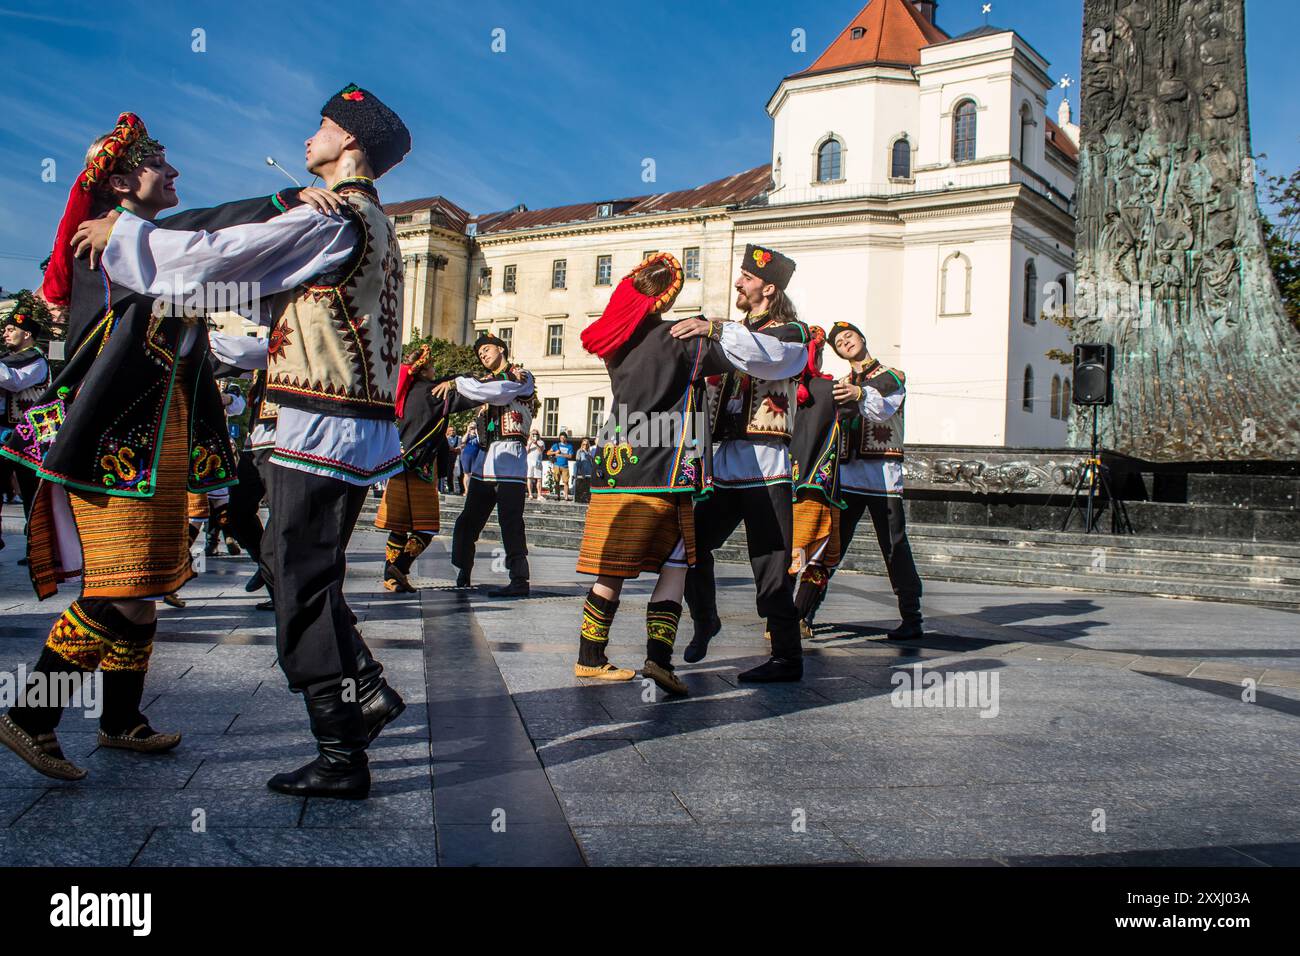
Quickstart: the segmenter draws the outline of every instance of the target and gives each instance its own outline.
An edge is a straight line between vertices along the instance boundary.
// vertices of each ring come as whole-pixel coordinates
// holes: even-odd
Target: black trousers
[[[10,474],[16,477],[25,518],[29,514],[39,480],[34,470],[5,458],[0,458],[0,505],[3,501],[3,497],[9,493],[10,485]]]
[[[226,517],[227,522],[223,530],[246,550],[255,562],[261,563],[261,540],[264,530],[259,513],[259,509],[265,488],[252,454],[244,451],[239,457],[237,472],[239,483],[231,488]]]
[[[272,463],[269,487],[270,518],[262,542],[262,559],[271,572],[268,578],[275,608],[278,658],[292,690],[302,691],[333,684],[346,677],[357,678],[360,637],[342,591],[346,570],[346,550],[367,494],[367,487],[278,465]]]
[[[524,522],[525,484],[521,482],[493,482],[471,477],[463,509],[453,527],[452,562],[461,572],[470,573],[474,564],[476,543],[494,507],[496,507],[511,583],[526,583],[529,579],[526,534]]]
[[[897,597],[901,616],[904,621],[921,621],[922,584],[916,569],[906,532],[903,502],[899,497],[847,493],[843,494],[847,505],[840,517],[840,553],[845,555],[864,511],[869,513],[873,524],[892,588]]]
[[[749,556],[757,592],[756,605],[759,616],[765,618],[772,638],[773,655],[785,658],[799,657],[801,653],[798,611],[794,602],[794,582],[788,571],[791,559],[793,516],[790,484],[783,483],[744,489],[716,489],[711,497],[695,506],[696,565],[686,575],[685,598],[694,620],[708,621],[718,617],[713,552],[722,545],[743,521],[745,526]]]

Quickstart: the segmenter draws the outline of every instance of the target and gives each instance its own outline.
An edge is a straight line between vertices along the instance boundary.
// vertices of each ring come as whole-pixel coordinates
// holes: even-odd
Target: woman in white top
[[[533,430],[527,446],[527,495],[539,501],[542,497],[542,469],[545,446],[537,430]]]

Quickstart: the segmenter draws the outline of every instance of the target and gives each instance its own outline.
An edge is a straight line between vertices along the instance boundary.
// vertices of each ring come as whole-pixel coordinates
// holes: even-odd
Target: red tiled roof
[[[1047,143],[1055,148],[1071,161],[1077,163],[1079,158],[1079,152],[1078,148],[1070,137],[1059,125],[1047,117],[1045,135]]]
[[[649,195],[508,213],[485,222],[486,217],[479,217],[478,235],[599,219],[599,206],[610,202],[615,206],[614,215],[618,217],[741,203],[756,196],[769,187],[771,173],[770,163],[692,189]]]
[[[432,224],[440,226],[454,232],[464,233],[466,223],[472,218],[466,210],[442,196],[428,197],[385,204],[384,209],[386,214],[391,217],[413,214],[429,210]]]
[[[835,40],[810,67],[793,75],[804,75],[876,63],[919,65],[921,47],[949,39],[947,34],[920,14],[909,0],[870,0]],[[853,32],[856,27],[865,31],[861,37],[854,39]]]

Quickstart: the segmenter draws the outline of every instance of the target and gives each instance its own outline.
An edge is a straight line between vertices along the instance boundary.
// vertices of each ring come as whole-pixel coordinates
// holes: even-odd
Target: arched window
[[[1061,413],[1062,419],[1068,420],[1072,401],[1071,381],[1067,376],[1063,382],[1062,390]]]
[[[1034,390],[1034,374],[1031,366],[1026,366],[1023,378],[1022,407],[1024,411],[1032,413],[1034,400],[1033,394]]]
[[[894,142],[891,153],[891,178],[898,179],[911,179],[911,147],[909,139],[905,136]]]
[[[954,252],[945,259],[941,269],[940,284],[940,315],[969,315],[971,302],[971,262],[962,252]]]
[[[1024,277],[1024,307],[1023,320],[1026,324],[1035,325],[1036,321],[1038,308],[1037,295],[1037,274],[1035,262],[1032,258],[1026,262]]]
[[[1061,396],[1061,376],[1054,375],[1051,382],[1050,401],[1050,417],[1053,419],[1058,419],[1062,417],[1062,409],[1060,400]]]
[[[819,147],[817,155],[817,181],[822,183],[842,180],[842,145],[836,138],[830,138]]]
[[[1020,146],[1019,159],[1022,164],[1028,165],[1032,154],[1031,149],[1034,123],[1032,110],[1028,103],[1024,103],[1021,108],[1020,115]]]
[[[977,107],[973,101],[965,100],[956,107],[953,116],[953,161],[958,163],[973,161],[976,157],[976,119]]]

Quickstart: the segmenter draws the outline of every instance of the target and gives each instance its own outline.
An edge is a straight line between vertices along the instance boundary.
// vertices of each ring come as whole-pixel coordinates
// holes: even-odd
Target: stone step
[[[1150,559],[1189,558],[1219,562],[1259,561],[1281,567],[1300,566],[1300,545],[1281,543],[1208,539],[1178,536],[1087,534],[1078,531],[1064,532],[909,522],[908,535],[915,545],[929,538],[938,541],[1003,547],[1008,546],[1046,545],[1053,548],[1072,547],[1089,556],[1096,547],[1106,547],[1108,563],[1116,554]],[[586,505],[552,502],[541,505],[530,502],[524,511],[529,528],[581,532],[585,522]],[[460,509],[461,497],[443,498],[444,523],[448,527]]]
[[[1101,536],[1074,535],[1088,549],[1044,540],[1012,546],[1008,542],[969,541],[970,536],[987,533],[989,529],[966,528],[966,540],[945,533],[926,538],[920,527],[908,529],[921,577],[952,581],[1094,590],[1260,604],[1300,610],[1300,570],[1293,563],[1210,555],[1193,550],[1191,558],[1170,557],[1170,553],[1147,547],[1144,555],[1126,555],[1118,547],[1113,555]],[[582,507],[556,505],[528,514],[529,541],[536,546],[577,550],[581,543]],[[842,564],[845,569],[882,574],[879,555],[870,537],[857,540]],[[715,553],[719,561],[747,562],[742,530]],[[1107,547],[1105,572],[1093,569],[1093,547]],[[444,532],[448,534],[460,509],[443,506]],[[500,531],[492,520],[481,535],[484,542],[498,543]]]

